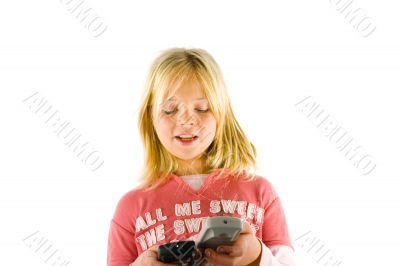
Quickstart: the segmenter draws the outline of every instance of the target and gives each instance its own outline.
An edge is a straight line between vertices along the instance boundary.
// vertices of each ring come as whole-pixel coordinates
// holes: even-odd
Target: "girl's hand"
[[[158,246],[152,246],[152,247],[143,252],[134,262],[129,265],[130,266],[176,266],[175,264],[166,264],[161,262],[157,260],[157,256]]]
[[[218,253],[209,248],[205,250],[206,257],[209,264],[216,266],[242,266],[250,264],[256,260],[259,256],[261,252],[262,248],[261,244],[255,235],[249,223],[245,221],[243,225],[243,228],[238,238],[232,246],[219,246],[217,249]]]

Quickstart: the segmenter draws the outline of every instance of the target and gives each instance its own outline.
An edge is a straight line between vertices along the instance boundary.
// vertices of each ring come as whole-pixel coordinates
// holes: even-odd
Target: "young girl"
[[[170,265],[157,261],[157,249],[159,245],[181,240],[194,240],[201,229],[203,221],[208,217],[217,216],[231,216],[240,218],[244,224],[242,232],[233,246],[220,246],[217,251],[206,249],[201,265],[274,265],[293,265],[293,251],[280,199],[271,185],[267,180],[254,174],[256,151],[242,130],[233,113],[221,71],[214,59],[205,50],[176,48],[164,51],[155,59],[149,71],[139,115],[139,126],[145,152],[143,172],[140,185],[127,193],[120,199],[111,223],[108,245],[108,266],[146,265]]]

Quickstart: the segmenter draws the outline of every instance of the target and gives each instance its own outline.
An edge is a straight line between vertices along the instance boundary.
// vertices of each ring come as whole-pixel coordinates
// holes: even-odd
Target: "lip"
[[[180,134],[182,135],[175,136],[174,139],[179,143],[182,145],[192,145],[194,143],[198,140],[198,136],[193,135],[189,134]],[[179,136],[192,136],[187,138],[182,138]]]
[[[182,132],[184,133],[181,133],[175,136],[176,137],[178,137],[184,135],[188,135],[194,137],[199,137],[194,134],[186,132]]]

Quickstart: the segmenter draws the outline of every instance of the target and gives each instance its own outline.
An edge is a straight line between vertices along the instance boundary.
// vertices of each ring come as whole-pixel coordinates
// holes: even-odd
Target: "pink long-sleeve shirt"
[[[218,170],[207,176],[199,189],[195,190],[177,176],[172,174],[166,183],[154,190],[134,189],[125,194],[118,203],[110,227],[108,245],[108,266],[126,266],[135,261],[140,254],[152,246],[168,243],[173,241],[195,239],[201,228],[205,218],[213,216],[234,216],[250,223],[255,234],[263,243],[263,260],[274,260],[268,247],[278,246],[292,247],[284,214],[280,200],[272,186],[265,178],[258,176],[252,181],[236,181],[229,175],[224,173],[221,178],[217,178]]]

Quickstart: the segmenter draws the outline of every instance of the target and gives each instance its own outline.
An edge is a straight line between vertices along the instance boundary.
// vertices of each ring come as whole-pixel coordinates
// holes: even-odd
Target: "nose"
[[[195,115],[191,112],[187,109],[189,108],[183,108],[182,112],[178,115],[178,121],[177,121],[179,125],[184,126],[192,126],[195,124],[196,120]]]

